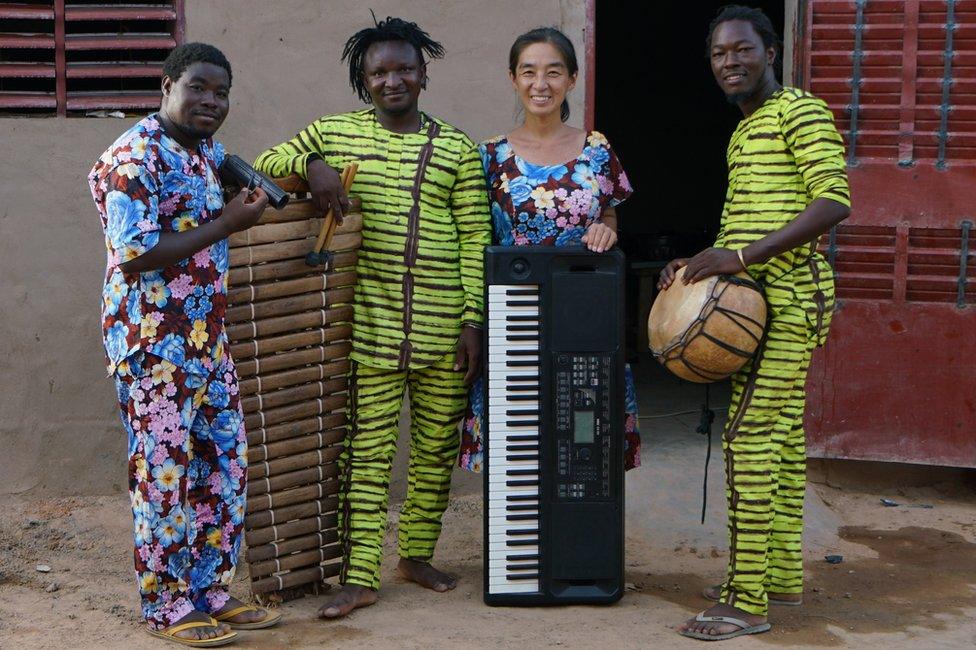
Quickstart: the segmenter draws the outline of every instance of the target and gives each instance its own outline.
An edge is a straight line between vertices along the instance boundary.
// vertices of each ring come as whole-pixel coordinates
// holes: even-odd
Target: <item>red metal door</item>
[[[972,224],[976,217],[976,0],[809,0],[799,5],[794,74],[797,82],[829,103],[846,140],[853,205],[852,216],[822,243],[835,265],[838,303],[829,343],[815,355],[808,382],[807,432],[809,453],[814,456],[976,467],[976,229]]]

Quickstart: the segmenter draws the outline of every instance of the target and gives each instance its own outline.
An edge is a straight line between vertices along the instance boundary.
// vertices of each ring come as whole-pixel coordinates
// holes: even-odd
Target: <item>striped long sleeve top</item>
[[[492,239],[485,182],[478,148],[462,131],[434,117],[424,115],[418,133],[398,134],[383,128],[371,108],[355,112],[325,116],[315,121],[293,138],[260,154],[254,167],[275,177],[296,173],[305,178],[308,161],[314,153],[339,170],[353,161],[360,165],[350,192],[362,199],[363,241],[357,265],[358,279],[354,308],[352,359],[375,368],[414,369],[430,366],[455,348],[462,325],[481,326],[483,305],[483,249]]]
[[[783,227],[817,198],[828,198],[850,207],[850,196],[845,165],[843,141],[834,124],[833,116],[823,101],[802,90],[788,87],[776,92],[755,112],[741,121],[731,138],[727,153],[729,171],[727,195],[716,246],[739,249]],[[809,260],[816,250],[816,241],[776,256],[764,263],[750,266],[749,273],[761,280],[783,277]]]

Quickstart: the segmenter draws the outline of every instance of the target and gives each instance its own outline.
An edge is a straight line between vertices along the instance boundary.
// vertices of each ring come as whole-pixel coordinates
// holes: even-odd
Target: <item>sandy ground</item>
[[[700,643],[677,636],[672,626],[707,606],[698,592],[723,574],[726,555],[721,462],[714,456],[710,467],[708,521],[699,525],[704,440],[692,432],[698,418],[692,413],[643,421],[644,431],[654,431],[644,449],[644,467],[627,475],[627,593],[620,603],[608,607],[490,608],[482,604],[481,547],[481,496],[477,477],[459,474],[435,562],[462,578],[456,591],[438,595],[394,578],[397,505],[391,514],[380,602],[339,622],[321,622],[313,616],[324,597],[309,597],[281,605],[286,620],[274,630],[242,633],[237,647],[306,648],[329,646],[421,648],[474,647],[694,647]],[[724,646],[919,648],[976,648],[976,493],[971,482],[955,481],[922,487],[854,489],[831,482],[810,484],[806,507],[805,549],[808,580],[804,606],[772,608],[770,633],[726,642]],[[147,637],[140,621],[131,561],[131,522],[125,495],[91,498],[34,499],[7,497],[0,499],[0,648],[142,648],[175,647]],[[641,403],[645,414],[694,409],[698,393]],[[240,571],[234,592],[247,598],[246,571]],[[842,554],[842,564],[825,563],[826,554]],[[883,507],[881,497],[897,500],[898,507]],[[49,574],[36,571],[38,563],[51,566]],[[893,471],[889,486],[900,483]]]

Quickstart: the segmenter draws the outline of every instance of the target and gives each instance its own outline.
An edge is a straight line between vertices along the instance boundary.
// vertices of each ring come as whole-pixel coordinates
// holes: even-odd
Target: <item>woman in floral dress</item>
[[[578,67],[573,45],[565,35],[553,28],[536,28],[517,38],[510,51],[509,74],[525,113],[524,123],[508,135],[491,138],[480,146],[488,187],[495,243],[508,246],[547,246],[586,245],[592,252],[608,251],[617,242],[615,207],[633,193],[626,174],[605,137],[600,132],[579,130],[564,124],[570,114],[566,95],[575,85]],[[480,472],[483,456],[484,395],[480,378],[471,389],[469,410],[463,424],[459,464],[466,469]],[[626,367],[625,465],[628,470],[641,465],[636,396],[630,366]]]

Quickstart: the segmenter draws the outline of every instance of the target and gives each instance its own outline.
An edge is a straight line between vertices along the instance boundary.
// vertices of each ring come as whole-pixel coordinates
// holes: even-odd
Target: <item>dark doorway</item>
[[[636,192],[618,208],[621,232],[620,245],[628,257],[629,348],[631,360],[647,346],[642,335],[658,266],[674,257],[691,255],[714,243],[726,190],[726,145],[741,116],[738,108],[727,102],[713,79],[704,47],[709,23],[727,1],[697,0],[690,2],[637,3],[596,2],[596,82],[595,127],[607,136],[620,158]],[[764,10],[782,35],[785,16],[784,1],[747,2]]]

